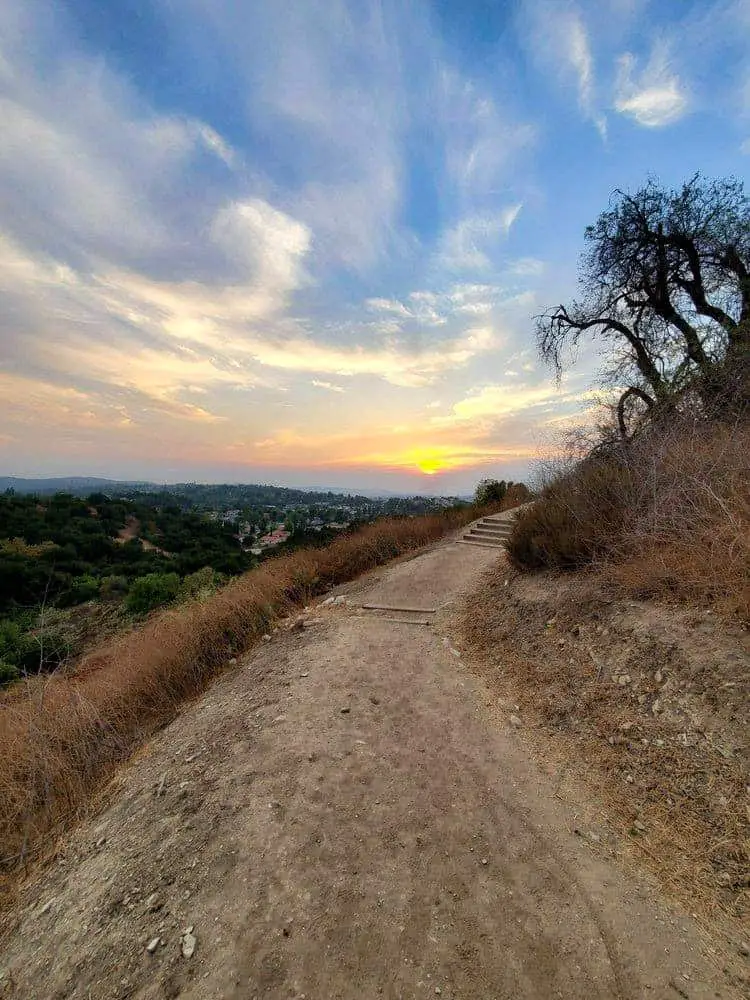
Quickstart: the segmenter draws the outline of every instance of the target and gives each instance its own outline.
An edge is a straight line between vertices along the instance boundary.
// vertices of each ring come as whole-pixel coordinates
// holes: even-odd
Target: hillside
[[[323,546],[339,535],[384,516],[416,516],[451,508],[452,499],[390,498],[379,500],[261,486],[208,486],[197,484],[160,488],[145,484],[122,484],[101,480],[39,481],[39,492],[24,494],[12,489],[0,494],[0,686],[30,672],[48,671],[64,664],[69,667],[92,645],[153,609],[208,593],[268,558],[306,546]],[[97,481],[101,489],[80,496],[70,492],[44,493],[43,485],[63,482],[83,492]]]
[[[738,998],[743,995],[742,957],[715,934],[707,936],[685,908],[661,896],[654,883],[614,847],[628,839],[616,826],[604,837],[608,820],[586,789],[567,784],[565,799],[556,794],[562,777],[555,764],[532,762],[520,721],[498,704],[497,693],[469,671],[449,637],[458,603],[499,560],[496,549],[447,541],[409,560],[378,570],[286,622],[160,734],[118,775],[97,812],[60,844],[54,863],[24,886],[4,940],[5,995],[108,998],[359,997],[588,997],[598,1000],[632,997]]]

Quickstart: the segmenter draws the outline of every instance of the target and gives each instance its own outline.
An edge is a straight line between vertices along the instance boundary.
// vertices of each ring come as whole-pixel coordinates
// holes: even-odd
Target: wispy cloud
[[[499,212],[488,214],[475,214],[462,219],[444,233],[438,246],[437,259],[441,267],[448,271],[467,271],[480,272],[491,267],[491,251],[498,246],[498,241],[507,236],[523,207],[521,203],[508,206]]]
[[[652,128],[670,125],[682,118],[689,111],[689,100],[685,86],[672,68],[667,47],[662,44],[654,47],[648,62],[641,72],[637,72],[638,61],[632,53],[625,53],[620,57],[617,76],[615,106],[617,111],[631,117],[640,125]]]
[[[606,119],[599,102],[594,59],[590,37],[581,12],[577,5],[557,0],[526,0],[521,9],[520,19],[522,39],[533,59],[555,82],[574,87],[577,95],[577,102],[582,115],[594,125],[602,137],[606,138]]]

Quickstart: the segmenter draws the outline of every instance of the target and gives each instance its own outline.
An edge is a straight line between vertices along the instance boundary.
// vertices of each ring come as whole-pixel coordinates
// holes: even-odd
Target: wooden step
[[[503,550],[504,546],[502,542],[479,540],[475,537],[465,536],[457,542],[461,544],[471,545],[488,549]]]
[[[496,531],[486,529],[479,527],[471,527],[468,533],[484,537],[498,539],[505,539],[510,537],[510,532]]]
[[[504,547],[504,539],[492,536],[486,536],[469,533],[463,535],[463,541],[494,547]]]

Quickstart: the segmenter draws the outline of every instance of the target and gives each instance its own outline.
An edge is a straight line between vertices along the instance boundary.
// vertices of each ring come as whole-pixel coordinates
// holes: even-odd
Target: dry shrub
[[[746,421],[734,425],[678,419],[653,426],[626,447],[596,452],[554,477],[544,487],[536,504],[520,514],[508,546],[511,560],[518,569],[573,568],[594,562],[601,564],[613,581],[639,596],[670,596],[717,602],[743,616],[750,616],[750,426]]]
[[[38,854],[52,832],[84,809],[92,792],[149,734],[172,718],[181,702],[203,690],[210,678],[232,658],[265,633],[273,621],[332,586],[436,540],[477,516],[477,511],[468,509],[424,517],[381,520],[322,549],[303,550],[273,559],[238,578],[207,599],[154,615],[146,624],[87,657],[75,673],[35,678],[12,689],[0,702],[0,864],[8,876]]]
[[[626,500],[630,487],[630,471],[612,459],[599,457],[585,460],[572,470],[552,481],[544,490],[538,501],[518,515],[508,546],[509,557],[517,568],[554,568],[569,569],[584,565],[609,549],[613,539],[621,535],[626,515]]]

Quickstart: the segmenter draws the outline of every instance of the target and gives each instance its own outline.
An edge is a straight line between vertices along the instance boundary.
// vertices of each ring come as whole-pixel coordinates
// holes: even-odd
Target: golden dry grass
[[[144,624],[91,654],[72,672],[36,678],[16,686],[0,700],[0,862],[6,887],[51,843],[52,835],[74,819],[114,769],[134,751],[150,733],[171,719],[185,700],[199,693],[231,657],[248,649],[279,618],[334,585],[349,580],[385,562],[435,541],[482,513],[469,509],[416,518],[381,520],[320,549],[307,549],[273,559],[236,579],[208,599],[158,613]]]
[[[750,425],[747,421],[730,424],[699,423],[677,419],[668,425],[657,425],[625,448],[595,454],[550,480],[536,503],[521,514],[509,543],[510,560],[520,569],[556,568],[571,569],[590,564],[605,566],[612,580],[633,596],[669,598],[710,603],[750,621]]]

